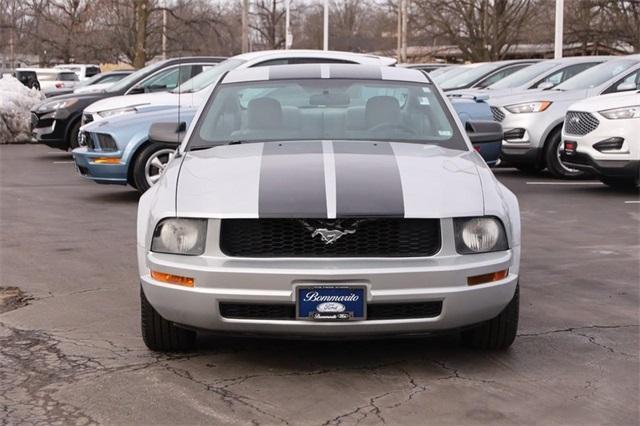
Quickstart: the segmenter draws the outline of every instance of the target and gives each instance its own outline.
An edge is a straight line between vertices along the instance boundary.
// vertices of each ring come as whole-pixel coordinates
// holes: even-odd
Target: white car
[[[571,167],[593,173],[605,184],[616,187],[638,187],[640,183],[640,90],[631,92],[592,97],[570,106],[565,119],[562,135],[564,146],[563,161]],[[637,86],[640,89],[640,79]]]
[[[361,54],[336,51],[300,50],[278,50],[251,52],[235,56],[220,63],[213,68],[202,73],[169,92],[142,94],[112,97],[98,101],[84,109],[84,114],[87,122],[95,121],[112,116],[148,110],[152,108],[161,108],[181,106],[186,108],[197,107],[209,96],[209,89],[221,75],[233,69],[241,69],[273,65],[319,63],[338,63],[392,65],[396,63],[395,59],[366,54]]]
[[[505,349],[513,343],[517,332],[519,297],[520,215],[516,196],[498,181],[471,143],[501,141],[502,129],[495,121],[467,122],[468,137],[451,104],[427,75],[416,70],[395,67],[333,64],[269,66],[231,71],[220,79],[179,142],[186,127],[181,123],[155,123],[148,134],[153,143],[181,145],[157,183],[140,198],[137,225],[137,247],[141,296],[142,337],[151,350],[187,350],[193,347],[197,330],[320,337],[460,332],[465,343],[478,348]]]
[[[561,161],[562,145],[561,133],[565,115],[569,106],[584,99],[598,95],[631,91],[635,89],[640,75],[640,55],[635,54],[612,59],[584,71],[549,90],[530,90],[506,96],[491,97],[489,101],[495,120],[501,122],[504,129],[504,138],[502,146],[502,158],[505,162],[515,166],[524,171],[533,172],[546,168],[553,175],[560,178],[575,178],[583,175],[582,171],[569,167]]]
[[[57,65],[53,68],[67,70],[75,72],[79,79],[81,81],[85,80],[94,76],[102,72],[99,65],[91,64],[60,64],[62,65]]]
[[[22,68],[18,71],[33,71],[36,73],[40,86],[41,91],[48,97],[56,95],[56,92],[63,92],[73,88],[78,84],[79,79],[75,72],[53,68]]]

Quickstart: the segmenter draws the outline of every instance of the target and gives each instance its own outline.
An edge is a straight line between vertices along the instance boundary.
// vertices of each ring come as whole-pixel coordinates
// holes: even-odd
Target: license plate
[[[298,319],[321,321],[340,321],[363,320],[366,318],[366,288],[362,286],[303,286],[297,287],[296,296],[296,311]]]

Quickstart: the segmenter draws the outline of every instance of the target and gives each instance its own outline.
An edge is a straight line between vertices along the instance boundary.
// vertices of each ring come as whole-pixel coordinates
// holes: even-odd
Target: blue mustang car
[[[175,147],[148,142],[149,129],[154,122],[184,122],[187,128],[196,114],[197,108],[184,108],[168,107],[163,109],[154,108],[150,111],[141,111],[135,114],[121,115],[87,124],[81,128],[79,136],[80,148],[73,149],[73,157],[80,175],[101,184],[110,184],[131,185],[142,193],[152,186],[160,177],[164,169],[173,156]],[[494,121],[487,103],[482,98],[469,97],[457,97],[450,100],[463,124],[467,125],[469,121],[486,120]],[[497,163],[501,151],[501,142],[474,145],[491,167]]]
[[[178,108],[173,107],[129,115],[122,115],[88,124],[82,127],[79,137],[80,148],[73,149],[73,157],[80,175],[101,184],[111,184],[130,185],[143,193],[158,180],[166,165],[173,156],[175,148],[159,146],[148,142],[149,129],[154,122],[181,121],[189,125],[197,110],[194,108],[180,109],[178,118]]]

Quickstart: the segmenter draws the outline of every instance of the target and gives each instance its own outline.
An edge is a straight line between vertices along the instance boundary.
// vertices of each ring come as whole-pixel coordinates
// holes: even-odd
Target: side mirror
[[[186,122],[182,122],[178,123],[174,122],[169,123],[165,122],[158,122],[151,125],[149,132],[149,141],[153,143],[158,143],[174,145],[180,145],[184,137],[186,129]]]
[[[636,83],[632,82],[625,82],[620,84],[616,87],[616,91],[627,91],[636,90],[637,86]]]
[[[140,94],[145,93],[145,88],[142,86],[134,86],[129,90],[128,94]]]
[[[550,82],[546,81],[548,82],[543,82],[541,83],[536,87],[537,89],[546,90],[553,88],[555,85],[551,82]]]
[[[149,92],[153,92],[164,91],[168,89],[166,85],[159,84],[155,84],[153,85],[148,86],[146,90]]]
[[[500,123],[493,121],[467,121],[465,127],[467,134],[475,149],[490,167],[497,165],[502,151],[503,128]]]

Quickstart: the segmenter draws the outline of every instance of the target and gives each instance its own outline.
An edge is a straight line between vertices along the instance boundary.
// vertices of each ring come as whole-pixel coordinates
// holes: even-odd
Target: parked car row
[[[106,97],[85,108],[82,120],[85,125],[77,143],[83,147],[73,151],[80,174],[99,183],[118,184],[128,184],[143,192],[156,182],[172,156],[172,149],[151,143],[148,138],[149,129],[154,121],[184,120],[188,125],[196,110],[209,95],[210,89],[221,76],[233,69],[253,68],[291,64],[330,63],[373,64],[387,66],[396,64],[393,59],[367,55],[360,55],[342,52],[327,52],[292,50],[288,51],[265,51],[239,55],[224,62],[184,83],[174,90],[163,92]],[[463,97],[453,101],[454,107],[463,123],[472,120],[493,120],[488,104],[479,98]],[[477,144],[477,149],[491,166],[497,162],[500,154],[500,141],[488,143]],[[180,113],[178,118],[178,104]]]
[[[389,66],[396,64],[394,59],[342,52],[292,51],[255,52],[241,55],[219,62],[223,58],[215,58],[210,67],[197,66],[198,58],[182,58],[180,67],[175,60],[153,65],[132,73],[110,89],[98,93],[68,95],[43,104],[33,111],[33,129],[37,139],[51,146],[76,149],[73,156],[82,175],[99,183],[128,184],[143,192],[155,183],[171,158],[171,149],[150,143],[148,133],[153,121],[183,121],[188,125],[216,82],[231,70],[275,65],[321,63],[372,63]],[[595,166],[579,167],[564,158],[561,140],[565,112],[574,101],[599,93],[623,92],[636,88],[640,66],[640,54],[624,57],[590,56],[541,61],[535,60],[516,60],[448,66],[441,64],[419,64],[405,66],[424,71],[446,92],[463,125],[470,120],[496,120],[503,125],[504,137],[500,144],[477,144],[476,148],[490,166],[495,165],[500,157],[503,162],[530,172],[546,168],[555,176],[567,178],[578,177],[596,170]]]

